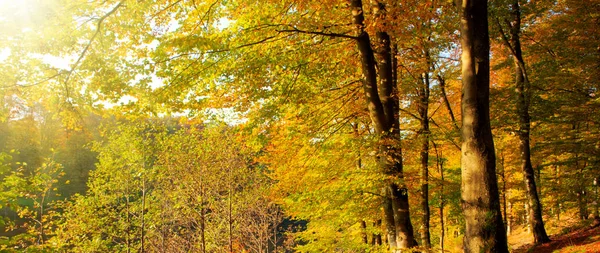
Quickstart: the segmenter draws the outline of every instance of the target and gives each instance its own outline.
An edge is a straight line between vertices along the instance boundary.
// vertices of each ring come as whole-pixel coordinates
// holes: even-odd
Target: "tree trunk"
[[[507,192],[506,183],[506,176],[505,165],[504,154],[502,150],[501,152],[500,165],[501,169],[500,170],[500,174],[502,178],[502,196],[503,218],[503,222],[506,228],[508,223],[507,218],[508,217],[507,210],[507,197],[506,190]],[[509,235],[509,233],[507,230],[507,235]]]
[[[489,39],[487,13],[487,0],[462,0],[461,13],[462,81],[462,145],[461,152],[462,182],[461,186],[462,204],[466,226],[464,241],[464,252],[508,252],[506,233],[503,223],[500,210],[498,187],[495,168],[496,162],[493,139],[491,131],[489,111]]]
[[[131,224],[129,203],[129,182],[127,182],[126,189],[126,196],[125,200],[126,208],[126,220],[127,224],[125,236],[126,236],[126,252],[129,253],[131,252],[131,242],[130,237],[131,229],[132,225]]]
[[[531,163],[530,132],[529,98],[530,94],[528,80],[524,63],[520,41],[520,25],[521,21],[519,0],[514,0],[511,4],[511,14],[512,18],[511,27],[511,36],[510,45],[512,48],[515,64],[516,91],[517,95],[516,109],[519,121],[518,132],[518,136],[520,141],[519,146],[521,156],[520,158],[521,168],[524,174],[524,178],[529,206],[528,215],[529,225],[533,231],[535,244],[545,243],[550,241],[545,229],[542,217],[542,209],[541,204],[536,186],[534,170]]]
[[[382,237],[380,233],[373,233],[372,236],[371,241],[371,245],[382,245]],[[380,228],[382,223],[382,221],[380,220],[378,220],[374,222],[373,225],[375,228]]]
[[[228,190],[228,241],[229,253],[233,253],[233,226],[232,205],[233,200],[232,191],[233,191],[231,183],[232,183],[231,178],[232,169],[229,169],[229,180],[228,185],[229,183]]]
[[[525,212],[524,219],[525,221],[525,225],[527,229],[527,233],[530,234],[532,233],[531,227],[532,229],[531,223],[531,219],[529,214],[530,212],[530,207],[528,203],[525,203],[524,206]]]
[[[587,220],[588,216],[587,211],[587,204],[585,200],[586,198],[585,196],[586,194],[584,190],[579,190],[577,193],[577,199],[579,211],[579,218],[582,220]]]
[[[512,224],[512,204],[509,200],[507,204],[508,205],[507,216],[506,231],[507,235],[509,235],[511,234]]]
[[[38,245],[44,245],[45,243],[45,235],[44,226],[45,220],[44,213],[44,209],[46,194],[48,192],[44,192],[42,195],[41,200],[39,204],[40,205],[39,220],[38,218],[40,229],[39,233],[40,233]]]
[[[419,90],[419,99],[418,112],[421,119],[421,127],[418,133],[421,139],[421,205],[422,213],[423,211],[422,226],[423,230],[421,234],[422,246],[428,249],[431,248],[430,231],[430,215],[429,200],[428,187],[429,179],[428,177],[429,173],[428,169],[429,151],[429,120],[428,116],[429,94],[429,76],[427,72],[423,74],[422,86]]]
[[[379,164],[381,170],[388,178],[383,191],[385,195],[383,203],[389,247],[393,250],[416,246],[409,214],[408,192],[402,182],[403,178],[402,151],[399,144],[400,140],[400,135],[397,110],[398,98],[394,96],[395,90],[393,76],[390,36],[382,30],[376,33],[377,45],[377,52],[372,49],[370,35],[365,31],[363,5],[361,0],[351,0],[350,5],[357,34],[356,40],[361,61],[361,66],[363,77],[363,88],[367,102],[367,107],[372,124],[379,138],[378,150],[380,159]],[[383,4],[377,4],[377,15],[385,15],[385,10]],[[374,58],[377,53],[378,61]]]
[[[445,202],[444,195],[444,182],[443,163],[441,151],[439,153],[437,149],[436,143],[432,141],[436,156],[436,162],[440,175],[440,204],[439,208],[440,224],[440,252],[444,252],[445,229],[444,216],[444,206]]]
[[[368,237],[366,232],[367,228],[366,222],[363,220],[360,222],[361,226],[361,237],[362,241],[364,244],[368,244]]]
[[[593,215],[596,220],[600,219],[599,205],[598,186],[599,181],[599,177],[595,177],[593,182],[594,190],[594,200],[593,205],[594,211]]]
[[[206,223],[206,219],[205,215],[206,215],[204,200],[204,188],[202,184],[202,182],[200,186],[201,192],[201,204],[200,213],[201,217],[200,218],[200,222],[201,250],[202,253],[206,253],[206,239],[205,235]]]
[[[440,90],[443,100],[452,122],[455,130],[458,132],[460,131],[460,128],[459,128],[455,117],[446,92],[445,85],[446,87],[445,80],[442,76],[438,74],[437,78],[439,85]]]
[[[146,189],[145,178],[143,175],[142,180],[142,201],[141,220],[141,227],[140,225],[141,233],[140,231],[141,241],[140,251],[141,253],[145,252],[145,217],[146,197]]]

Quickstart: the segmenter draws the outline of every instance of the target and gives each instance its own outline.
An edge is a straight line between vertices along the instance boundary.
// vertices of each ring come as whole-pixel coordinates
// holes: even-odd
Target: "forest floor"
[[[513,253],[524,253],[528,252],[537,253],[573,253],[596,252],[600,252],[600,226],[598,225],[594,226],[588,225],[583,227],[575,228],[565,233],[550,236],[551,242],[539,245],[525,244],[518,245],[513,244]],[[517,242],[513,238],[513,242]]]

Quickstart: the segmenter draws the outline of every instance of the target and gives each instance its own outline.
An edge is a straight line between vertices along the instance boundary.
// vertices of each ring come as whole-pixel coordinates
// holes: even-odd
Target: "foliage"
[[[28,164],[16,162],[16,165],[20,165],[17,170],[9,169],[11,156],[2,152],[0,156],[0,167],[2,167],[2,176],[0,201],[5,211],[14,212],[18,219],[10,220],[5,217],[2,225],[6,231],[17,232],[17,236],[11,237],[4,241],[1,246],[3,250],[27,249],[29,251],[33,251],[47,249],[49,245],[46,244],[46,240],[52,236],[55,225],[53,221],[58,214],[57,205],[58,190],[56,186],[60,177],[64,175],[61,165],[57,163],[51,158],[47,158],[42,165],[29,172],[25,168]]]
[[[383,31],[389,35],[395,92],[389,98],[398,103],[398,132],[379,133],[369,111],[370,95],[365,92],[365,80],[352,9],[346,1],[276,0],[181,1],[177,0],[139,1],[31,0],[0,4],[0,120],[0,203],[4,212],[2,242],[6,248],[84,252],[139,251],[274,252],[292,248],[301,252],[386,252],[386,228],[383,224],[386,181],[408,187],[411,219],[417,233],[423,233],[420,203],[422,152],[427,152],[432,247],[440,247],[443,224],[445,249],[460,249],[464,230],[460,191],[461,71],[459,65],[459,14],[453,1],[361,1],[365,34],[372,36],[368,44],[375,52],[376,74],[382,73],[382,41],[376,40]],[[560,224],[561,214],[577,211],[584,220],[598,209],[598,175],[600,160],[599,98],[598,0],[521,0],[521,43],[528,82],[532,160],[545,218]],[[526,187],[519,166],[518,125],[513,57],[501,34],[511,29],[511,0],[490,0],[491,75],[491,122],[495,142],[502,211],[511,227],[526,226]],[[386,145],[402,152],[403,175],[391,175],[382,172]],[[388,133],[398,138],[384,139]],[[421,127],[428,120],[429,130]],[[423,140],[430,146],[424,151]]]

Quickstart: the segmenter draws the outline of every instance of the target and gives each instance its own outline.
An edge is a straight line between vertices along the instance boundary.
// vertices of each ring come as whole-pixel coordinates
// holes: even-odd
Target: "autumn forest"
[[[600,0],[154,0],[0,0],[0,252],[259,252],[600,252]],[[584,240],[561,244],[574,231],[596,234]],[[560,244],[574,251],[545,251],[541,248]]]

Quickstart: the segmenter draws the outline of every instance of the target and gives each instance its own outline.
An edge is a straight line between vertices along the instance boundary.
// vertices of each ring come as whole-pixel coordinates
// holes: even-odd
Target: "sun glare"
[[[32,15],[34,11],[35,7],[35,1],[29,0],[0,0],[0,22],[6,22],[16,24],[22,24],[27,22]]]

